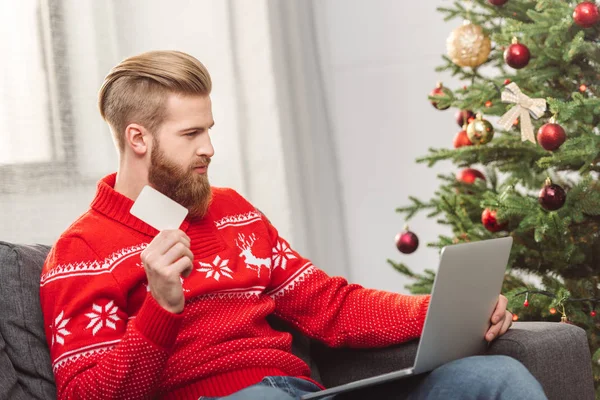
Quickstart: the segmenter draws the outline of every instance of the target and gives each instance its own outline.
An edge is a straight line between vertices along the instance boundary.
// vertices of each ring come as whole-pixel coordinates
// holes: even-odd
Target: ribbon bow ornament
[[[507,130],[512,126],[517,117],[520,119],[521,131],[521,137],[522,141],[528,140],[535,144],[536,142],[533,127],[531,120],[530,115],[537,119],[543,115],[546,109],[546,100],[541,98],[533,99],[522,93],[519,87],[514,82],[507,85],[505,90],[501,93],[501,100],[505,103],[514,103],[515,105],[502,116],[498,123],[498,125]]]

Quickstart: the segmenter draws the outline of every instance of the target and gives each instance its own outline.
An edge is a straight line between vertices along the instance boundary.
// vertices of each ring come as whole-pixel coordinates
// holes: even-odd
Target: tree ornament
[[[430,92],[429,96],[434,97],[439,97],[447,95],[447,92],[445,88],[441,82],[438,82],[435,89],[434,89]],[[447,109],[451,106],[449,105],[443,107],[440,107],[438,102],[436,101],[431,101],[431,103],[436,109],[441,110],[445,110]]]
[[[514,82],[507,85],[500,97],[504,103],[514,103],[516,105],[507,111],[498,121],[498,125],[504,129],[509,130],[518,116],[521,124],[521,137],[522,141],[529,141],[535,144],[535,136],[531,119],[530,114],[537,119],[543,115],[546,109],[546,100],[541,98],[531,98],[523,93],[518,86]]]
[[[538,200],[541,206],[547,210],[554,211],[560,209],[564,204],[566,200],[566,193],[564,189],[560,186],[556,184],[552,184],[550,179],[547,178],[544,186],[539,193]]]
[[[473,24],[469,21],[465,21],[463,25],[453,30],[447,39],[447,53],[452,62],[461,67],[470,67],[475,68],[486,62],[491,50],[491,43],[490,39],[483,31],[481,26]]]
[[[497,214],[495,210],[491,210],[487,208],[483,211],[481,219],[482,223],[487,230],[491,232],[497,232],[502,230],[506,228],[507,224],[506,222],[501,224],[498,223],[496,214]]]
[[[548,123],[540,127],[537,134],[537,140],[541,147],[542,147],[546,150],[551,151],[557,150],[566,140],[566,135],[564,129],[560,125],[555,123],[555,120],[553,116]]]
[[[512,320],[516,322],[516,320],[517,322],[519,318],[517,314],[513,314],[512,319]]]
[[[494,129],[492,125],[486,120],[482,118],[481,114],[477,114],[477,118],[467,125],[467,134],[470,141],[474,144],[485,144],[491,141],[494,135]]]
[[[596,317],[597,314],[595,310],[593,310],[590,312],[590,316],[592,317]]]
[[[573,12],[573,18],[575,23],[580,26],[584,28],[589,28],[595,25],[599,21],[600,17],[598,7],[592,2],[588,1],[584,1],[576,6]]]
[[[505,85],[507,85],[511,83],[511,80],[509,79],[505,79],[504,84]]]
[[[417,235],[412,232],[408,230],[408,226],[404,226],[404,231],[397,234],[395,238],[395,242],[397,247],[399,251],[405,254],[409,254],[414,252],[418,248],[419,242]]]
[[[476,169],[470,168],[466,168],[457,173],[456,177],[458,181],[462,182],[466,184],[473,184],[477,178],[482,179],[484,182],[486,179],[483,173]]]
[[[556,310],[557,312],[556,308],[553,307],[549,309],[550,314],[556,314]]]
[[[466,130],[466,125],[465,125],[462,130],[457,133],[455,137],[453,142],[454,148],[459,148],[465,146],[472,146],[473,144],[469,139]]]
[[[528,293],[526,293],[526,297],[523,305],[525,306],[523,307],[528,307],[529,305],[528,297]]]
[[[511,67],[517,69],[523,68],[529,64],[530,58],[530,54],[529,50],[525,45],[518,43],[517,38],[513,38],[512,43],[504,52],[504,59],[507,64]]]
[[[462,127],[470,122],[471,122],[471,120],[475,118],[475,114],[470,110],[458,110],[455,117],[459,127]]]
[[[501,6],[508,2],[508,0],[488,0],[488,4],[489,3],[496,6]]]

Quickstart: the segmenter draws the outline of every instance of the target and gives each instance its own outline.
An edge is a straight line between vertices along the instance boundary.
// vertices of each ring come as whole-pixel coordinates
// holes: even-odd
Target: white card
[[[131,209],[130,213],[154,228],[160,231],[167,229],[178,229],[181,225],[188,213],[186,208],[150,186],[146,185],[142,190]]]

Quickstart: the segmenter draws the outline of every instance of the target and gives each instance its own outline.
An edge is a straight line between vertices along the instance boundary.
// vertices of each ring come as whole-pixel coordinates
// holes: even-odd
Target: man
[[[112,131],[120,156],[118,172],[102,179],[90,208],[61,235],[47,258],[41,278],[41,299],[59,399],[163,398],[186,399],[229,396],[233,399],[287,399],[322,388],[310,379],[309,367],[291,353],[291,335],[273,330],[264,319],[273,313],[307,335],[331,346],[382,347],[417,338],[421,332],[429,300],[429,296],[406,296],[365,289],[339,278],[330,278],[294,251],[260,211],[231,189],[211,188],[206,174],[214,152],[208,132],[214,123],[211,107],[211,78],[202,63],[181,52],[159,51],[146,53],[124,60],[109,73],[99,93],[99,109]],[[494,398],[544,398],[541,388],[524,367],[510,358],[478,357],[434,371],[413,396],[447,397],[447,388],[476,397]],[[146,183],[188,208],[190,214],[179,229],[159,232],[130,214],[130,208]],[[504,296],[500,296],[487,339],[492,340],[507,331],[511,321]],[[472,371],[485,374],[486,379],[466,379]],[[462,387],[454,386],[458,375],[465,382]]]

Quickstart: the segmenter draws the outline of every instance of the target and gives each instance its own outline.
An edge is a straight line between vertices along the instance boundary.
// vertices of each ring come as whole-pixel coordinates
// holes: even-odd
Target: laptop
[[[434,281],[430,302],[413,367],[353,382],[302,396],[302,400],[317,399],[395,380],[400,378],[428,372],[448,362],[471,356],[483,354],[488,345],[484,337],[490,326],[490,319],[496,305],[501,289],[512,245],[512,236],[469,243],[458,244],[444,247],[441,252],[439,268]]]

